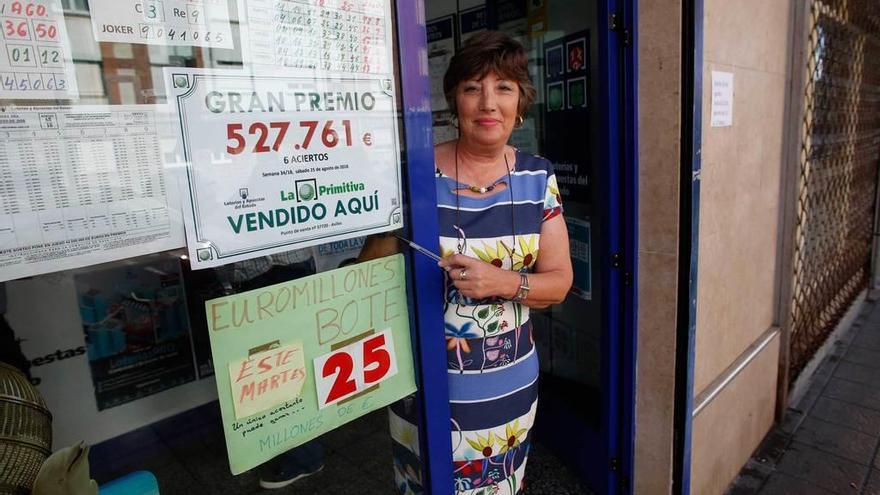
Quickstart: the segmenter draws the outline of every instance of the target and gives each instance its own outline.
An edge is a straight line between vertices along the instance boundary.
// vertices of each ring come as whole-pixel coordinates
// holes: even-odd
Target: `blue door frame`
[[[620,476],[617,493],[632,493],[635,465],[637,344],[638,328],[637,312],[638,262],[638,85],[638,5],[637,0],[618,0],[612,9],[621,13],[621,24],[614,30],[615,38],[612,42],[616,47],[620,75],[617,84],[623,93],[620,98],[622,106],[617,113],[623,120],[618,140],[621,148],[622,224],[623,259],[622,334],[620,340],[620,380],[619,412],[620,424],[616,429],[619,440],[619,464]]]
[[[602,186],[602,204],[611,205],[602,212],[607,230],[601,258],[608,261],[601,269],[603,292],[609,295],[604,312],[602,348],[603,355],[601,375],[604,401],[599,434],[583,431],[583,440],[588,443],[578,447],[577,464],[599,493],[631,493],[634,455],[635,399],[637,248],[637,157],[636,0],[603,0],[598,3],[600,67],[605,69],[599,78],[600,96],[597,105],[601,122],[608,123],[598,131],[601,162],[609,164],[597,179]],[[438,232],[433,166],[433,150],[424,7],[421,0],[397,0],[396,5],[399,62],[410,212],[412,236],[415,242],[427,246],[437,245]],[[445,346],[441,304],[442,282],[434,263],[424,257],[414,257],[411,265],[416,283],[412,290],[417,329],[415,333],[421,419],[420,437],[423,468],[423,484],[428,494],[452,494],[451,443]]]
[[[703,0],[682,0],[682,51],[681,142],[678,273],[678,299],[676,321],[676,348],[674,414],[673,477],[673,493],[680,495],[690,494],[693,405],[693,382],[694,372],[699,242],[699,221],[702,127],[703,27]]]
[[[604,0],[599,3],[599,47],[600,67],[606,70],[600,75],[599,121],[608,125],[598,131],[601,144],[600,161],[608,167],[598,167],[600,173],[597,178],[602,190],[598,197],[601,205],[605,205],[601,214],[605,228],[602,276],[603,289],[608,296],[603,310],[602,362],[601,369],[603,406],[597,442],[604,447],[598,459],[590,455],[591,479],[597,480],[596,488],[603,494],[631,493],[634,470],[635,410],[637,329],[636,309],[637,305],[638,194],[637,127],[637,6],[635,0]]]
[[[422,484],[428,494],[437,495],[452,494],[453,476],[445,336],[443,324],[442,296],[443,292],[442,281],[435,262],[424,256],[416,256],[411,259],[414,283],[412,289],[416,328],[414,334],[419,406],[420,450],[422,462]],[[436,246],[439,238],[433,159],[433,144],[424,7],[421,0],[400,0],[396,2],[397,43],[399,52],[399,79],[401,86],[406,160],[410,211],[410,227],[413,241],[424,246]]]

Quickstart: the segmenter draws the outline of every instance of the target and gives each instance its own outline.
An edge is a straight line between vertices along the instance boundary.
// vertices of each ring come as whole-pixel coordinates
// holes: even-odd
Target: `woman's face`
[[[460,131],[462,136],[479,144],[490,146],[502,145],[507,142],[516,121],[520,93],[518,84],[514,81],[500,78],[491,71],[481,79],[465,80],[459,83],[456,92],[456,100]]]

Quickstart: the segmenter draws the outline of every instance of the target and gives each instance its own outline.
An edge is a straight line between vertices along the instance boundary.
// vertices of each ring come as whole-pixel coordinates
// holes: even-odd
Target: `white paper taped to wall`
[[[273,71],[279,68],[306,69],[317,75],[329,72],[391,75],[391,10],[389,0],[327,0],[303,2],[294,2],[283,0],[238,0],[238,9],[241,21],[243,63],[256,71]]]
[[[711,110],[711,127],[723,127],[732,126],[733,120],[733,74],[728,72],[711,71],[712,83]]]
[[[0,99],[76,99],[78,95],[72,54],[60,0],[33,0],[26,2],[15,0],[0,0],[0,27],[3,33],[0,55]]]
[[[233,49],[233,41],[227,0],[90,0],[92,21],[95,39],[101,41],[164,45],[179,45]]]
[[[176,188],[166,186],[159,139],[163,128],[156,105],[70,106],[69,107],[18,107],[0,108],[0,259],[0,281],[79,267],[181,247],[184,243]]]

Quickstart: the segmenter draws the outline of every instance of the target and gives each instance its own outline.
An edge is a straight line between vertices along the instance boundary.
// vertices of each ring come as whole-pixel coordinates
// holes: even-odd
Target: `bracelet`
[[[520,273],[520,284],[516,294],[511,301],[521,303],[527,298],[530,287],[528,277],[525,273]]]

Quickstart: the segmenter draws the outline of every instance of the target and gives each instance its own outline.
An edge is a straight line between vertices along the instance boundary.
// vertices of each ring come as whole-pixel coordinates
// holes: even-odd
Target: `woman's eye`
[[[466,86],[464,89],[465,92],[474,92],[479,90],[479,88],[475,86]]]

